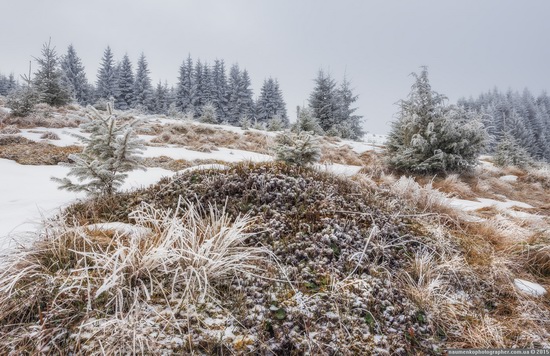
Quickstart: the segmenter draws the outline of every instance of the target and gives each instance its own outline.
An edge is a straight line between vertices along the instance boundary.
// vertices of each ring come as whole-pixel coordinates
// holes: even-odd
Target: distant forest
[[[120,60],[116,60],[110,47],[105,48],[94,84],[86,78],[85,67],[71,44],[64,55],[59,56],[49,42],[43,45],[41,57],[35,57],[38,67],[31,77],[22,76],[24,83],[20,85],[12,73],[8,76],[0,74],[0,95],[13,97],[12,103],[24,110],[17,110],[17,114],[26,114],[34,102],[43,102],[56,106],[76,102],[82,105],[101,105],[111,101],[117,110],[136,109],[144,113],[174,115],[185,115],[196,118],[204,117],[207,122],[246,126],[285,128],[289,126],[286,104],[277,79],[270,77],[264,81],[259,94],[255,99],[251,87],[251,79],[247,70],[236,63],[227,70],[224,59],[217,59],[212,63],[193,59],[190,54],[179,67],[176,86],[169,86],[161,81],[154,85],[151,81],[147,59],[143,53],[139,58],[135,69],[128,56],[124,55]],[[316,115],[320,127],[327,133],[345,138],[359,139],[363,134],[361,123],[362,117],[354,114],[357,109],[351,106],[357,99],[350,86],[350,82],[345,78],[340,86],[329,75],[319,71],[317,80],[309,101],[309,111]]]
[[[525,151],[530,158],[550,162],[550,96],[545,92],[536,97],[527,89],[520,93],[510,90],[504,93],[495,89],[481,95],[477,98],[459,99],[458,105],[467,110],[479,114],[490,138],[487,148],[487,153],[495,153],[505,145],[509,155],[516,154],[518,150]]]

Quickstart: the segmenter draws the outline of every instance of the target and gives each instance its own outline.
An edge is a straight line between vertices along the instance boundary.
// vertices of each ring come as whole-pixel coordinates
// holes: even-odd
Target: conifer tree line
[[[490,137],[487,147],[489,153],[502,155],[501,150],[506,150],[506,155],[523,156],[535,160],[542,160],[550,162],[550,97],[544,92],[536,97],[526,88],[522,93],[510,90],[504,93],[496,89],[482,94],[478,98],[460,99],[457,104],[466,110],[480,114],[484,125]]]
[[[274,119],[286,128],[289,123],[284,99],[277,79],[271,78],[265,79],[257,99],[255,100],[248,71],[235,63],[228,69],[223,60],[217,59],[211,64],[200,60],[194,60],[190,55],[184,60],[179,68],[176,86],[168,86],[166,81],[153,84],[146,56],[142,53],[135,66],[126,53],[118,62],[109,45],[103,52],[95,83],[88,81],[85,72],[85,68],[73,45],[69,46],[65,54],[59,56],[52,44],[48,42],[43,45],[41,56],[33,58],[38,65],[31,78],[23,78],[34,94],[38,93],[36,101],[58,106],[73,102],[83,105],[111,102],[117,110],[139,109],[146,113],[168,114],[181,113],[197,118],[201,117],[206,107],[214,109],[212,115],[214,123],[225,123],[238,126],[243,121],[254,122],[266,126]],[[0,74],[0,95],[6,96],[15,92],[19,85],[12,74],[8,77]]]

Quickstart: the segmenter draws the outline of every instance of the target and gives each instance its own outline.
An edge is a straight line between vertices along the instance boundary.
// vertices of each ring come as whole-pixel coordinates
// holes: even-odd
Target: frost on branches
[[[445,104],[446,97],[432,90],[428,80],[428,70],[424,67],[420,75],[413,73],[416,79],[408,99],[400,102],[400,113],[397,121],[393,123],[387,144],[390,165],[399,170],[419,173],[458,172],[470,169],[477,164],[477,158],[485,144],[487,134],[480,120],[475,116],[458,107]]]
[[[321,150],[318,141],[318,139],[306,132],[302,132],[295,134],[288,132],[283,132],[276,137],[276,160],[286,162],[284,163],[302,166],[312,164],[319,161],[321,156]]]
[[[51,178],[55,181],[60,183],[60,189],[66,189],[70,191],[84,191],[91,195],[112,195],[127,177],[127,172],[140,168],[140,154],[143,147],[142,141],[135,136],[135,129],[140,120],[135,120],[128,123],[120,124],[112,113],[112,108],[108,104],[107,115],[103,115],[93,108],[89,107],[91,114],[87,115],[90,121],[82,126],[83,130],[91,133],[90,138],[76,135],[86,145],[82,153],[69,155],[69,159],[74,162],[67,165],[71,168],[68,175],[76,177],[77,182],[73,182],[68,178]]]

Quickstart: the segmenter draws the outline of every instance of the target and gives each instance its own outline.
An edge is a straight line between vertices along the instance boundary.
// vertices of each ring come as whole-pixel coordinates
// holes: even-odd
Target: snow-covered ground
[[[268,155],[234,149],[220,148],[217,150],[210,152],[202,152],[188,149],[172,145],[168,145],[167,147],[157,147],[147,146],[143,154],[143,157],[153,157],[166,156],[175,159],[183,159],[192,161],[198,159],[209,159],[218,160],[226,162],[234,162],[247,161],[260,162],[273,160],[273,157]]]
[[[59,212],[61,208],[78,199],[84,197],[83,193],[75,193],[58,189],[58,184],[52,181],[50,177],[66,177],[69,168],[61,166],[36,166],[22,165],[10,160],[0,159],[1,182],[0,187],[0,253],[4,253],[11,248],[15,246],[17,241],[28,231],[34,231],[40,224],[43,217],[51,216]],[[173,172],[159,168],[150,168],[145,171],[132,171],[121,189],[131,189],[149,185],[156,182],[163,176],[171,176]]]

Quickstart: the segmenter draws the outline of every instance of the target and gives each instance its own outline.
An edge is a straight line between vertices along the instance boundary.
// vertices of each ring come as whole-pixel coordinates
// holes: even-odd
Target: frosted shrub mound
[[[52,222],[34,244],[10,256],[0,269],[0,333],[5,336],[0,343],[0,353],[5,354],[7,350],[41,345],[50,349],[66,349],[68,343],[98,343],[94,336],[106,339],[114,333],[118,335],[141,335],[133,321],[144,320],[158,309],[174,314],[164,316],[172,328],[185,328],[189,322],[176,315],[185,306],[217,300],[217,287],[244,276],[256,275],[263,272],[260,261],[264,264],[270,254],[266,249],[243,246],[243,241],[252,235],[247,232],[254,220],[246,216],[230,219],[224,210],[211,205],[207,207],[179,200],[176,210],[159,210],[148,204],[143,204],[129,215],[136,225],[134,229],[115,224],[69,227],[61,220]],[[132,342],[110,342],[110,353],[119,354],[112,347],[123,353],[131,351],[126,347]],[[71,339],[64,337],[68,331],[74,333]],[[143,343],[138,349],[148,349]]]
[[[297,134],[293,134],[288,132],[284,132],[276,137],[276,160],[286,162],[284,163],[302,166],[312,164],[319,161],[321,156],[321,150],[317,139],[306,132],[301,132]]]

